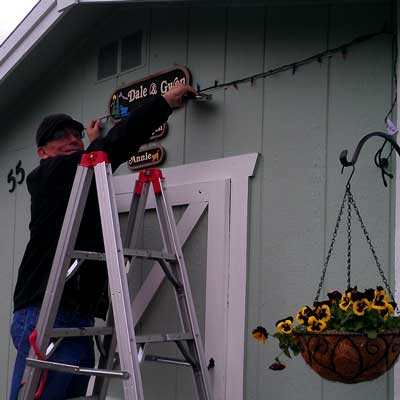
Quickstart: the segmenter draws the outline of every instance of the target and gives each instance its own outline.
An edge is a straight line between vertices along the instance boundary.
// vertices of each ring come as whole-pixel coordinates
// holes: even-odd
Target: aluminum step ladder
[[[60,236],[36,328],[31,337],[32,348],[28,357],[19,399],[30,400],[38,397],[45,382],[46,370],[52,370],[94,376],[95,382],[92,394],[85,398],[102,400],[106,398],[108,383],[110,378],[122,379],[124,400],[144,400],[144,396],[139,362],[143,359],[170,363],[189,365],[192,369],[197,400],[212,400],[213,396],[198,323],[184,260],[172,208],[168,200],[163,176],[159,168],[141,171],[135,185],[128,221],[127,232],[122,243],[115,196],[112,181],[112,171],[106,153],[98,151],[83,155],[75,177]],[[133,268],[126,272],[126,262],[138,258],[157,260],[174,290],[182,329],[180,333],[135,336],[134,323],[135,319],[128,279],[132,278]],[[53,328],[65,283],[85,259],[106,260],[111,304],[106,326],[82,328]],[[61,341],[64,336],[104,336],[103,351],[98,368],[86,368],[47,361],[54,345],[51,339]],[[74,250],[74,248],[93,175],[94,173],[105,249],[105,253],[86,252]],[[137,249],[137,245],[150,186],[154,192],[158,219],[164,247],[163,251]],[[143,355],[146,344],[156,342],[175,342],[182,354],[184,360]],[[132,242],[135,248],[125,249]]]

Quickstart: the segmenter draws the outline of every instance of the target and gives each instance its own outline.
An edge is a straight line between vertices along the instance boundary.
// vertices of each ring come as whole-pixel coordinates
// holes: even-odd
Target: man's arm
[[[106,137],[95,139],[89,146],[87,151],[102,150],[107,153],[114,169],[124,162],[128,160],[131,155],[138,151],[139,147],[148,141],[153,131],[166,122],[173,109],[182,106],[187,96],[197,95],[191,86],[179,84],[172,88],[162,96],[156,96],[146,99],[143,104],[129,114],[128,118],[117,123],[109,132]],[[92,127],[95,129],[95,123]]]

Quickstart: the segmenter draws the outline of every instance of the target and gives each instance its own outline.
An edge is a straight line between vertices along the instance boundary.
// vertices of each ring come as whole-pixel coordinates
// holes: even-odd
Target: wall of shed
[[[383,119],[390,107],[393,85],[391,36],[382,36],[349,49],[346,58],[340,55],[301,67],[294,74],[290,71],[224,90],[214,90],[212,103],[190,103],[185,110],[179,110],[169,120],[169,135],[161,142],[168,154],[165,167],[253,152],[261,153],[250,191],[246,359],[245,364],[245,399],[311,399],[332,400],[336,398],[358,400],[393,399],[393,380],[391,373],[373,382],[350,386],[323,381],[305,366],[300,358],[289,362],[286,370],[276,373],[267,368],[279,350],[273,340],[263,347],[251,339],[251,329],[260,323],[273,330],[275,321],[297,311],[299,307],[313,301],[348,174],[341,176],[338,157],[341,150],[349,149],[351,155],[358,140],[369,131],[384,130]],[[15,116],[6,121],[0,142],[1,193],[0,290],[0,398],[6,398],[14,354],[8,334],[12,292],[18,267],[28,238],[29,198],[25,185],[18,186],[16,192],[10,193],[6,175],[21,159],[24,170],[29,171],[37,164],[33,133],[44,114],[63,111],[83,121],[106,115],[110,95],[117,87],[176,64],[187,65],[191,70],[194,82],[203,87],[234,80],[299,60],[349,41],[357,36],[379,31],[385,23],[393,27],[393,7],[389,2],[363,4],[276,6],[252,6],[240,5],[229,7],[195,6],[115,6],[115,12],[100,22],[44,76],[30,87],[14,107]],[[372,160],[379,141],[370,141],[365,147],[354,178],[353,190],[385,271],[393,282],[391,234],[392,197],[391,188],[384,189]],[[138,29],[145,31],[145,64],[139,68],[112,78],[96,82],[96,59],[99,46]],[[380,282],[365,242],[355,226],[353,239],[354,281],[361,287],[373,286]],[[328,270],[326,288],[345,289],[345,237],[343,230],[337,240],[336,249]],[[164,399],[189,399],[187,392],[177,390]],[[129,173],[125,165],[117,173]],[[160,382],[166,384],[164,375]]]

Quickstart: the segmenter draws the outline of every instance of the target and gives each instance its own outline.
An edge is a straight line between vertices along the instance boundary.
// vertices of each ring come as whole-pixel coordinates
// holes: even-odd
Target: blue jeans
[[[15,362],[10,393],[10,400],[16,400],[20,388],[26,361],[25,360],[29,353],[30,347],[28,339],[36,325],[40,310],[36,305],[19,310],[14,313],[11,329],[11,334],[14,345],[17,350],[17,354]],[[40,400],[59,400],[82,396],[86,394],[89,376],[76,375],[54,371],[49,371],[48,375]],[[94,355],[94,347],[92,337],[72,337],[63,339],[61,343],[49,359],[51,361],[77,365],[82,367],[93,368],[95,360]],[[57,315],[54,328],[77,327],[85,327],[94,325],[94,318],[79,314],[75,311],[60,309]]]

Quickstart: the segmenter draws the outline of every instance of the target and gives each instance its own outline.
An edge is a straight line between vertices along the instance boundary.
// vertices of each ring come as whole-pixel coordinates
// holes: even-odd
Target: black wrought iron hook
[[[350,177],[349,182],[353,175],[355,166],[362,148],[366,141],[373,137],[381,137],[385,140],[384,144],[376,154],[374,160],[377,167],[380,168],[384,185],[387,186],[387,182],[385,176],[388,176],[393,179],[393,175],[386,170],[389,164],[387,158],[381,158],[382,151],[386,142],[390,143],[396,151],[400,157],[400,148],[393,136],[386,134],[382,132],[373,132],[366,135],[361,139],[356,148],[353,156],[350,162],[347,159],[348,150],[343,150],[340,155],[340,161],[343,167],[342,172],[345,167],[353,166],[353,171]]]

